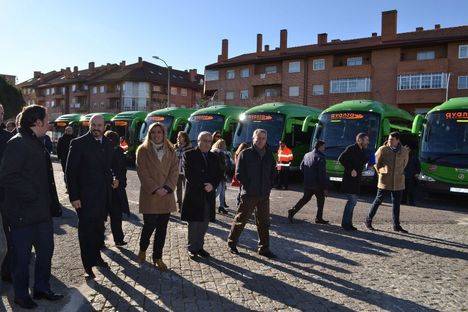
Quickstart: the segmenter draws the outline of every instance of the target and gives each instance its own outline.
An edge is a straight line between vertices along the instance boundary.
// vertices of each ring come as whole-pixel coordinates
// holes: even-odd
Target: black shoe
[[[88,267],[90,268],[85,268],[86,278],[87,279],[95,279],[96,277],[92,269],[92,267]]]
[[[196,260],[198,257],[198,253],[194,252],[188,251],[188,254],[191,260]]]
[[[218,213],[223,214],[228,214],[228,211],[223,207],[219,207],[218,209]]]
[[[35,291],[33,295],[33,298],[36,300],[47,299],[45,300],[52,301],[57,301],[63,298],[65,296],[62,294],[57,294],[50,291],[46,293],[44,292]]]
[[[289,211],[288,209],[288,219],[291,224],[294,223],[294,218],[293,220],[294,214],[294,209],[290,209]]]
[[[14,303],[18,305],[22,308],[27,309],[33,309],[39,306],[35,303],[29,296],[29,298],[23,299],[14,299]]]
[[[372,231],[375,231],[375,228],[373,228],[372,223],[372,221],[368,219],[365,221],[365,224],[366,228]]]
[[[206,250],[202,249],[198,251],[198,255],[203,258],[209,258],[210,256],[210,255]]]
[[[4,274],[6,275],[2,275],[1,278],[1,279],[3,282],[12,283],[12,279],[11,275]]]
[[[110,267],[108,263],[106,262],[105,262],[102,258],[98,260],[96,264],[96,266],[104,269],[110,269]]]
[[[342,225],[342,228],[346,231],[357,231],[357,228],[352,225]]]
[[[329,224],[329,221],[325,220],[321,218],[316,218],[315,221],[316,224]]]
[[[400,226],[395,226],[394,225],[393,230],[397,232],[406,233],[404,234],[408,233],[408,231],[404,229]]]
[[[259,255],[266,257],[270,259],[276,259],[277,257],[276,255],[269,250],[265,251],[259,251]]]
[[[234,254],[238,255],[239,253],[239,252],[235,244],[230,242],[228,242],[228,246],[230,250],[231,253]]]
[[[127,242],[123,241],[119,242],[117,242],[114,244],[118,247],[124,246],[128,244]]]
[[[223,206],[226,208],[230,208],[229,207],[225,202]]]

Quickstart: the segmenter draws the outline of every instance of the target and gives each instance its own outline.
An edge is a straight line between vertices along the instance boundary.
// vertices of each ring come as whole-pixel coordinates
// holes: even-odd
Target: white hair
[[[262,133],[266,135],[264,136],[267,136],[267,131],[264,129],[258,128],[260,129],[256,129],[253,133],[252,138],[254,138],[258,136],[258,134]]]
[[[212,134],[210,132],[206,131],[201,131],[203,132],[200,132],[197,138],[198,143],[200,140],[201,142],[202,137],[206,135],[209,135],[211,138]]]

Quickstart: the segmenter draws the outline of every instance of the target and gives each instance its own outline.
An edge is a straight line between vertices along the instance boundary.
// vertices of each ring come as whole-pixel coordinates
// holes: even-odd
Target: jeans
[[[188,243],[187,248],[191,253],[196,253],[203,249],[204,243],[204,238],[208,229],[210,217],[210,209],[209,205],[206,201],[203,213],[204,217],[204,221],[188,221]]]
[[[225,202],[225,198],[226,182],[222,181],[223,182],[220,182],[216,190],[216,196],[219,196],[219,206],[225,208],[224,206]]]
[[[50,292],[51,261],[54,249],[53,232],[53,228],[52,221],[11,229],[12,255],[12,268],[13,286],[16,299],[25,299],[30,297],[29,290],[29,264],[31,255],[32,247],[34,247],[36,257],[35,261],[34,284],[34,291],[46,292]]]
[[[167,230],[167,226],[169,221],[170,215],[169,213],[165,214],[144,214],[143,217],[144,223],[140,239],[140,251],[146,251],[150,243],[151,236],[154,231],[153,253],[152,257],[153,261],[160,259],[162,259],[163,248],[164,248]]]
[[[352,226],[353,222],[352,220],[353,218],[353,213],[355,206],[356,206],[358,197],[357,194],[345,194],[347,198],[347,203],[346,203],[342,219],[342,227],[348,227]]]
[[[390,192],[391,196],[392,203],[393,225],[395,227],[400,227],[400,205],[403,191],[393,191],[378,189],[378,191],[372,206],[367,217],[367,221],[371,222],[383,200],[386,194]]]
[[[305,205],[310,201],[313,195],[315,195],[317,200],[317,210],[316,219],[321,220],[323,217],[323,211],[325,199],[325,195],[323,190],[319,190],[309,189],[305,188],[303,193],[303,197],[299,200],[293,208],[292,210],[293,214],[295,214]]]

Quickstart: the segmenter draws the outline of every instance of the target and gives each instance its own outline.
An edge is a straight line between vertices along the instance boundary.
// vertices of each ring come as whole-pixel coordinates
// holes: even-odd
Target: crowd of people
[[[245,225],[254,212],[259,239],[258,254],[270,258],[276,258],[270,247],[269,238],[270,216],[270,194],[273,186],[287,190],[289,170],[293,160],[293,151],[280,141],[277,160],[267,142],[269,136],[266,130],[258,129],[253,132],[252,144],[242,143],[232,157],[220,133],[200,132],[196,146],[191,146],[188,135],[182,131],[178,134],[175,146],[168,140],[165,127],[157,122],[150,126],[145,139],[136,152],[136,170],[140,181],[139,208],[143,221],[137,258],[141,264],[147,261],[147,251],[154,233],[151,261],[160,271],[168,268],[163,261],[163,251],[171,212],[180,211],[181,220],[187,223],[187,254],[192,259],[211,257],[204,247],[205,236],[210,223],[216,220],[216,199],[219,198],[218,213],[226,214],[225,190],[229,181],[238,188],[237,209],[227,240],[227,248],[233,254],[239,254],[237,246]],[[63,296],[52,291],[50,285],[51,263],[54,247],[52,218],[62,215],[62,207],[58,199],[49,150],[44,139],[48,130],[48,114],[44,106],[32,105],[24,108],[16,122],[16,134],[0,128],[0,213],[0,262],[2,266],[2,280],[13,283],[15,301],[20,307],[32,309],[38,306],[34,300],[60,300]],[[112,131],[106,131],[103,116],[95,115],[90,119],[89,132],[79,137],[74,137],[72,128],[67,127],[57,144],[57,155],[63,170],[69,199],[78,216],[78,237],[83,267],[87,278],[95,278],[93,268],[109,269],[109,265],[102,258],[101,251],[105,246],[105,224],[108,217],[115,245],[121,247],[127,244],[122,227],[122,216],[130,213],[126,191],[126,162],[119,135]],[[375,161],[368,151],[369,138],[367,133],[358,133],[356,143],[347,147],[338,159],[344,168],[342,190],[347,199],[341,224],[344,230],[353,231],[353,213],[360,189],[363,168],[375,168],[378,175],[378,191],[365,222],[367,229],[374,230],[372,222],[385,196],[390,193],[393,207],[393,230],[407,233],[400,225],[400,204],[406,185],[411,184],[419,169],[416,157],[410,157],[410,149],[400,143],[399,132],[392,132],[384,145],[375,152]],[[293,224],[295,214],[315,196],[317,200],[316,224],[329,224],[323,217],[324,208],[330,185],[326,169],[326,142],[318,140],[313,150],[305,155],[300,165],[303,176],[303,197],[287,212],[289,221]],[[29,262],[33,246],[36,255],[32,298],[29,292]],[[404,196],[411,204],[414,200],[413,190],[410,186]],[[3,108],[0,104],[0,123],[3,123]]]

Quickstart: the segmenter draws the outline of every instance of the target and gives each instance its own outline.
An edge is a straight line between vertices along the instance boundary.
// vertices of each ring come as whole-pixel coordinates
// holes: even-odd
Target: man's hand
[[[112,187],[113,189],[117,189],[119,185],[119,181],[116,179],[114,179],[112,183]]]
[[[356,169],[355,171],[354,168],[351,172],[351,176],[354,177],[358,176],[357,175]]]
[[[210,192],[213,190],[213,186],[209,183],[205,183],[204,186],[204,190],[209,193]]]
[[[71,203],[74,209],[77,210],[81,208],[81,201],[79,200],[74,200],[76,201],[72,201]]]
[[[159,188],[156,192],[156,194],[162,197],[168,194],[167,190],[163,188]]]

